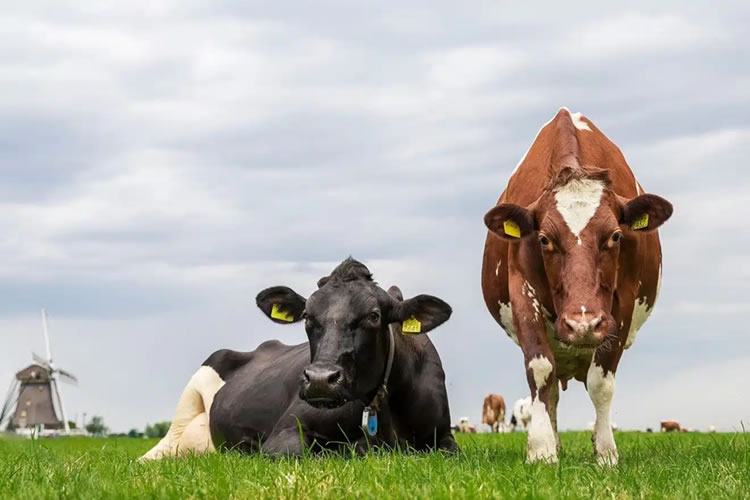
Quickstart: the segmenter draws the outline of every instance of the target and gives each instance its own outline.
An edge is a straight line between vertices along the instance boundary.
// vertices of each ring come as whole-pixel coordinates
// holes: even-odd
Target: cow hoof
[[[527,448],[527,463],[531,464],[536,463],[541,463],[554,464],[558,462],[557,448],[555,442],[540,442],[536,440],[529,440]]]
[[[602,467],[614,467],[618,465],[618,455],[616,450],[612,450],[605,452],[601,453],[597,453],[597,464]]]
[[[558,463],[558,458],[557,453],[545,454],[541,454],[533,452],[527,452],[527,463],[530,464],[542,463],[545,464],[554,464]]]

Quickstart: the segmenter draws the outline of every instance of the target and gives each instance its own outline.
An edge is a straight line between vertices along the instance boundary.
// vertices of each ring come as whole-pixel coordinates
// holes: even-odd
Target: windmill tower
[[[48,332],[46,311],[42,309],[42,322],[47,356],[44,358],[32,352],[34,363],[17,373],[3,407],[0,411],[0,427],[10,416],[10,424],[17,432],[26,433],[41,426],[45,429],[56,430],[64,429],[65,433],[69,433],[69,426],[60,389],[60,380],[77,385],[77,378],[70,373],[55,366],[52,357]]]

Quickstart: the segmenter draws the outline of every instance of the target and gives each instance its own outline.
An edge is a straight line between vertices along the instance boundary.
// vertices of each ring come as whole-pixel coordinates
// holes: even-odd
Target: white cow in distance
[[[531,421],[531,409],[532,401],[531,397],[525,397],[527,398],[520,399],[515,402],[513,407],[513,411],[510,422],[510,430],[511,432],[515,431],[516,426],[519,425],[525,430]]]

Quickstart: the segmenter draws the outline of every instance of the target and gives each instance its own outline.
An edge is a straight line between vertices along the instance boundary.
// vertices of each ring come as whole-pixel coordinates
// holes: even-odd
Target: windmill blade
[[[45,359],[41,356],[37,354],[32,352],[32,357],[35,363],[36,363],[46,369],[51,369],[48,360]]]
[[[60,375],[60,380],[73,385],[77,385],[78,381],[77,377],[70,373],[64,370],[60,369],[56,369],[55,372]]]
[[[21,395],[17,393],[18,383],[19,385],[18,379],[14,379],[11,383],[6,399],[0,412],[0,430],[2,430],[3,422],[9,417],[13,410],[17,402],[19,396]]]
[[[43,308],[41,311],[42,320],[44,337],[45,341],[46,350],[48,363],[52,363],[52,358],[48,330],[48,322],[46,310]]]
[[[70,433],[69,425],[65,411],[62,397],[57,379],[57,377],[53,377],[51,381],[52,388],[56,396],[60,411],[61,417],[62,422],[66,433]]]

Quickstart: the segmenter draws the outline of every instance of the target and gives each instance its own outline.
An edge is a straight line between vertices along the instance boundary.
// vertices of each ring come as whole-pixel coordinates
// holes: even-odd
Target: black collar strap
[[[389,325],[389,352],[382,384],[378,389],[373,399],[367,407],[377,410],[385,399],[387,395],[387,385],[392,368],[395,351],[395,340],[393,332],[392,325]]]

